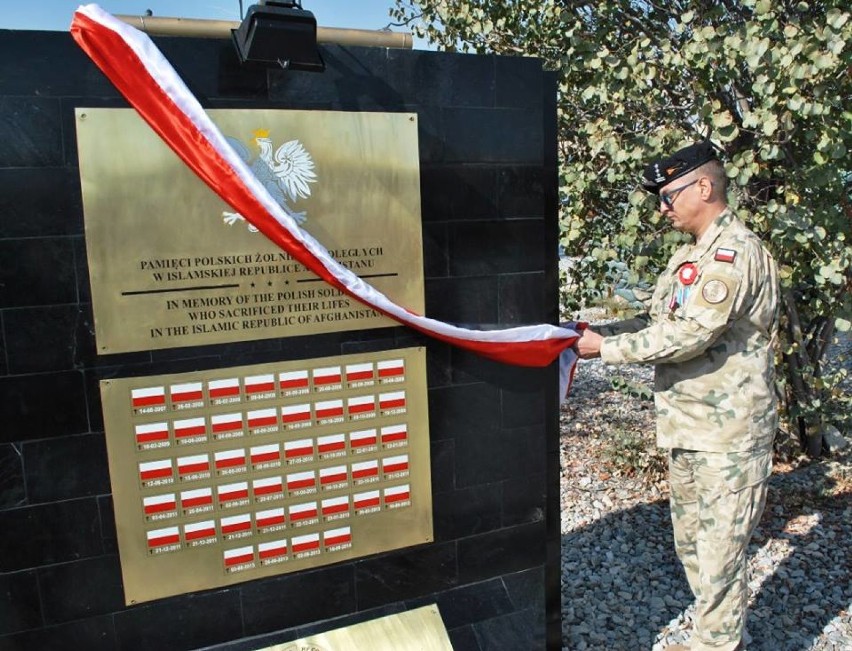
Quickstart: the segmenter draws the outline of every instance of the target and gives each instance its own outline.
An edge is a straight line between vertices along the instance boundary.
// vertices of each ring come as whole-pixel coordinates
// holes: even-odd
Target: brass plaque
[[[87,250],[98,353],[106,354],[391,326],[396,323],[328,286],[250,226],[198,179],[132,109],[78,108],[76,120]],[[417,125],[415,114],[223,109],[209,111],[210,116],[276,200],[299,218],[303,228],[321,242],[338,261],[407,309],[424,312]]]
[[[291,642],[267,647],[258,651],[352,651],[359,650],[382,651],[452,651],[451,643],[437,606],[434,604],[323,633],[314,635]]]
[[[308,568],[433,540],[425,348],[409,348],[376,353],[274,363],[158,376],[102,380],[101,389],[110,473],[126,603],[131,604]]]

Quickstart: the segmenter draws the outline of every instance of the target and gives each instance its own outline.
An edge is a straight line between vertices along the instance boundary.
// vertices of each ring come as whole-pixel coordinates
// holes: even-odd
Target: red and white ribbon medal
[[[682,265],[678,271],[678,275],[679,287],[677,291],[677,303],[683,306],[688,298],[691,287],[698,277],[698,267],[694,264],[689,262]]]

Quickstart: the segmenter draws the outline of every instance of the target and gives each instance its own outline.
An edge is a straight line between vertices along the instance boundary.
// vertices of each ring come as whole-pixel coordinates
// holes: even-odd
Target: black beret
[[[645,190],[654,194],[659,194],[659,189],[672,181],[685,175],[711,160],[718,160],[715,149],[711,142],[705,140],[683,148],[668,157],[657,160],[649,164],[644,170],[642,184]]]

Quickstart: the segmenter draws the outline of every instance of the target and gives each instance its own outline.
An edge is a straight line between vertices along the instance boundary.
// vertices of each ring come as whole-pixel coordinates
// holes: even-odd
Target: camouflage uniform
[[[697,601],[692,649],[734,650],[742,635],[747,596],[746,573],[746,547],[765,504],[766,482],[771,471],[771,447],[777,424],[777,399],[774,386],[773,343],[777,329],[778,289],[776,264],[757,237],[726,209],[696,243],[679,248],[659,279],[645,315],[594,329],[604,336],[600,352],[605,363],[654,363],[658,445],[670,448],[671,506],[676,548]],[[681,283],[683,265],[692,266],[693,284]]]

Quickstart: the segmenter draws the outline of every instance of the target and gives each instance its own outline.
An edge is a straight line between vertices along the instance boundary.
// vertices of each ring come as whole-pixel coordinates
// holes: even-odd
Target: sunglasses
[[[662,204],[669,208],[673,207],[674,202],[679,194],[685,189],[701,180],[697,179],[693,181],[666,192],[660,192],[659,197]]]

